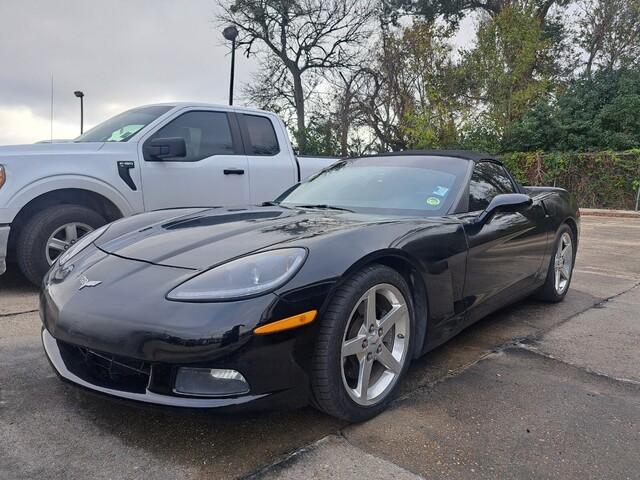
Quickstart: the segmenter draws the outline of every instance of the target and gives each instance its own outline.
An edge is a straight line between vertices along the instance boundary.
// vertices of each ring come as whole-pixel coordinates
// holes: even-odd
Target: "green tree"
[[[545,57],[552,46],[550,40],[546,38],[541,27],[532,15],[531,10],[523,10],[517,7],[504,8],[496,17],[482,21],[478,31],[478,37],[476,47],[463,53],[463,66],[468,85],[467,97],[471,110],[477,112],[467,120],[477,124],[490,125],[495,129],[495,135],[499,138],[534,105],[549,95],[553,86],[553,73],[540,67],[540,59]]]
[[[582,14],[578,22],[578,35],[576,39],[587,54],[586,71],[589,76],[595,65],[610,70],[622,67],[637,64],[640,53],[640,0],[583,0],[580,2],[582,9]]]
[[[560,125],[561,137],[558,145],[558,149],[579,151],[601,149],[624,150],[640,147],[640,68],[613,71],[605,70],[594,72],[590,78],[587,74],[576,80],[558,100],[558,121]]]
[[[542,101],[526,112],[520,120],[512,125],[506,133],[499,149],[503,151],[572,151],[623,150],[640,148],[640,68],[630,69],[610,70],[597,70],[590,75],[586,72],[571,82],[566,91],[559,95],[556,102],[550,103]]]

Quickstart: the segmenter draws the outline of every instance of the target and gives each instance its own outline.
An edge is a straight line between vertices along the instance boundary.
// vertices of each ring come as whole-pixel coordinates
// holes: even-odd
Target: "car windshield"
[[[98,125],[75,139],[74,142],[125,142],[143,128],[174,107],[165,105],[163,106],[151,106],[138,108],[127,111],[113,117]]]
[[[364,212],[402,214],[441,215],[446,214],[456,198],[468,168],[468,161],[458,158],[414,155],[400,156],[393,155],[341,161],[281,195],[275,202],[283,205],[325,208],[340,208]]]

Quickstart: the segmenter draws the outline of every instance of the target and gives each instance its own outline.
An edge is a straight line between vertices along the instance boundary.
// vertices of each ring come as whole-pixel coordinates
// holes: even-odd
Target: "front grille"
[[[94,385],[115,390],[137,393],[145,393],[151,372],[151,367],[149,363],[138,360],[95,351],[87,348],[58,341],[58,344],[62,358],[68,370],[82,379]]]

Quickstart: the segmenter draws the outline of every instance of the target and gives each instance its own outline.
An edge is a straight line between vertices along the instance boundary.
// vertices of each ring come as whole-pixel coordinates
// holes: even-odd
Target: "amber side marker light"
[[[254,333],[258,335],[264,335],[297,328],[309,324],[314,321],[317,315],[317,310],[313,310],[290,317],[259,327],[254,330]]]
[[[0,187],[1,189],[6,180],[6,175],[5,170],[3,165],[0,165]]]

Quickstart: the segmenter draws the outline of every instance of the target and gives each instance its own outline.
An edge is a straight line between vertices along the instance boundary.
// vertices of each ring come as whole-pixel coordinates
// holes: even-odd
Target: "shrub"
[[[507,165],[520,183],[527,185],[552,185],[567,189],[577,198],[579,206],[586,208],[634,209],[638,188],[640,184],[640,149],[618,153],[614,152],[582,153],[557,153],[545,154],[538,152],[512,153],[501,156],[501,160]]]

